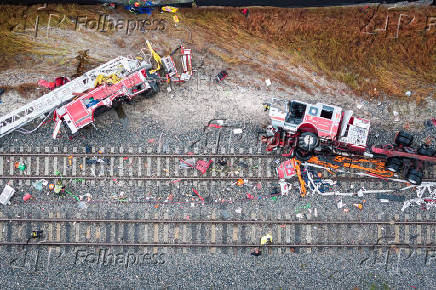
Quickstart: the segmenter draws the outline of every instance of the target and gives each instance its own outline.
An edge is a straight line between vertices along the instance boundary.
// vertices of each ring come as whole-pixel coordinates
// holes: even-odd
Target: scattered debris
[[[15,168],[20,170],[21,171],[25,171],[26,167],[27,166],[23,163],[17,162],[14,163]]]
[[[432,182],[428,182],[430,183],[423,183],[419,186],[416,187],[416,189],[417,197],[413,199],[407,200],[405,201],[401,210],[401,211],[405,212],[403,211],[408,208],[414,203],[422,207],[422,209],[426,210],[432,207],[436,207],[436,183]],[[427,192],[428,190],[429,196],[425,197],[423,197],[424,193]],[[409,186],[402,189],[403,190],[410,188],[410,186]]]
[[[242,208],[238,207],[235,211],[236,213],[241,214],[242,212]]]
[[[292,159],[290,159],[280,163],[279,167],[276,168],[276,171],[280,179],[289,179],[296,175],[296,171],[294,166],[293,163]]]
[[[40,179],[42,180],[38,180],[32,183],[32,185],[36,190],[41,191],[42,191],[43,187],[46,187],[48,185],[48,181],[44,179]]]
[[[360,210],[364,209],[363,208],[363,204],[359,203],[355,203],[352,205]]]
[[[66,189],[65,188],[62,184],[57,183],[54,187],[54,193],[57,194],[61,195],[62,194],[61,191]]]
[[[271,84],[271,80],[270,79],[266,79],[265,82],[266,82],[266,86],[269,87]]]
[[[88,207],[87,203],[83,201],[79,201],[77,205],[80,210],[83,210],[88,208]]]
[[[62,77],[58,77],[53,81],[55,82],[49,82],[45,80],[40,80],[39,79],[38,84],[40,87],[44,87],[49,89],[52,90],[61,86],[71,81],[68,77],[64,77],[64,76]]]
[[[42,238],[43,230],[35,230],[31,232],[31,234],[28,239],[26,243],[27,245],[31,239],[35,239]]]
[[[211,160],[207,161],[203,160],[198,160],[195,166],[196,169],[202,173],[200,174],[205,174],[213,161]]]
[[[194,158],[189,158],[191,159],[185,159],[187,160],[180,159],[180,161],[179,168],[181,169],[185,169],[194,168],[195,160]]]
[[[176,13],[178,10],[178,8],[171,6],[163,6],[162,9],[162,11],[173,13]]]
[[[0,203],[2,203],[4,205],[10,205],[10,198],[14,195],[15,191],[12,187],[7,184],[6,184],[3,190],[1,195],[0,196]]]
[[[200,198],[202,202],[204,202],[204,198],[200,195],[196,189],[192,188],[193,192]]]
[[[281,179],[280,182],[279,181],[281,191],[281,195],[286,196],[287,196],[292,188],[292,184],[290,183],[285,182],[284,179]]]
[[[337,202],[337,208],[339,209],[343,208],[346,204],[342,202],[344,201],[340,200]]]
[[[247,18],[249,14],[249,10],[246,8],[244,8],[239,11]]]
[[[255,247],[251,253],[251,255],[256,256],[256,257],[261,255],[262,254],[261,250],[257,247],[256,248]]]
[[[272,238],[271,234],[267,234],[267,235],[261,237],[261,245],[268,245],[272,244]]]
[[[380,202],[387,202],[391,201],[398,202],[404,202],[405,200],[405,196],[403,195],[397,195],[381,193],[380,192],[376,194],[376,198],[380,200]]]
[[[407,97],[410,97],[412,93],[411,91],[406,91],[405,94]]]
[[[235,128],[237,129],[233,129],[233,134],[237,135],[238,134],[242,134],[243,131],[242,128]]]
[[[89,193],[84,194],[86,195],[80,196],[79,195],[79,200],[81,201],[85,198],[87,198],[87,202],[90,202],[92,197],[93,196]]]
[[[224,70],[219,73],[218,74],[215,78],[216,82],[218,82],[218,83],[224,80],[228,75],[227,71]]]
[[[32,198],[32,195],[28,193],[23,196],[23,201],[26,201]]]
[[[243,186],[245,183],[246,182],[242,179],[238,179],[236,183],[237,186]]]
[[[431,129],[435,127],[436,127],[436,118],[432,118],[430,119],[425,122],[425,126],[429,129]]]

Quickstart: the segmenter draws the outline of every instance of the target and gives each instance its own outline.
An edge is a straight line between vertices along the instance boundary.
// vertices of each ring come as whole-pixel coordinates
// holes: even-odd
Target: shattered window
[[[321,112],[321,117],[328,119],[332,119],[334,108],[332,107],[327,106],[323,106],[323,108]]]

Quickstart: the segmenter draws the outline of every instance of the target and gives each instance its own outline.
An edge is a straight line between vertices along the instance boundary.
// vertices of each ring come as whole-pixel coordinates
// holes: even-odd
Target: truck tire
[[[400,131],[397,135],[395,139],[395,144],[401,146],[409,147],[412,144],[413,140],[413,136],[410,134],[406,132],[402,131]]]
[[[295,158],[300,161],[305,162],[309,160],[313,155],[313,153],[298,149],[297,147],[294,151],[295,154]]]
[[[150,83],[151,88],[149,89],[141,95],[145,98],[151,98],[157,94],[160,90],[160,88],[157,82],[151,81],[150,81],[149,85]]]
[[[417,152],[419,155],[428,156],[433,156],[435,154],[435,150],[429,146],[425,144],[422,144],[420,148],[419,148]]]
[[[422,181],[423,173],[423,172],[418,170],[414,168],[410,168],[406,176],[406,178],[411,184],[416,185],[420,185]]]
[[[297,147],[304,151],[308,152],[312,152],[319,144],[319,140],[318,136],[314,133],[310,132],[303,132],[298,138],[298,142]]]
[[[388,159],[385,166],[386,169],[394,173],[396,173],[400,171],[403,165],[403,161],[401,158],[397,157],[391,157],[393,158],[388,158]]]

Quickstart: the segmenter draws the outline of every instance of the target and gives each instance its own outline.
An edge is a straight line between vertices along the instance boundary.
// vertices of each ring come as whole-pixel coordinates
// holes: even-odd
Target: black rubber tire
[[[401,158],[397,157],[391,157],[393,158],[388,158],[388,159],[385,166],[386,169],[394,173],[398,173],[401,169],[403,165],[403,161]]]
[[[294,150],[295,156],[296,159],[300,161],[305,162],[309,160],[313,155],[312,152],[303,151],[297,148],[297,149]]]
[[[103,106],[99,106],[94,112],[94,117],[97,117],[110,110],[111,108],[112,107]]]
[[[419,155],[428,156],[433,156],[435,154],[435,150],[427,145],[426,144],[422,144],[420,148],[419,148],[417,152]]]
[[[297,147],[304,151],[308,152],[312,152],[319,144],[319,140],[318,136],[314,133],[310,132],[303,132],[298,138],[298,142]]]
[[[408,181],[410,183],[414,185],[420,185],[422,181],[423,176],[423,172],[415,169],[416,168],[410,168],[406,176],[406,178]]]
[[[413,136],[410,134],[406,132],[402,131],[400,131],[397,135],[395,139],[395,144],[400,145],[407,147],[411,146],[411,145],[413,141]]]

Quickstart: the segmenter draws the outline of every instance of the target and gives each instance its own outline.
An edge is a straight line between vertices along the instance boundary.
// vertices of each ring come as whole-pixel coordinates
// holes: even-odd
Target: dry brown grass
[[[34,83],[23,83],[13,88],[22,96],[22,97],[30,99],[33,98],[33,94],[35,93],[36,88],[38,88],[38,85]]]
[[[64,55],[68,52],[63,48],[58,48],[44,43],[43,36],[46,32],[46,27],[51,14],[61,16],[58,18],[52,16],[50,22],[50,27],[64,29],[68,28],[73,29],[75,24],[70,20],[77,16],[94,16],[97,14],[92,11],[91,7],[75,5],[57,5],[51,4],[46,9],[38,10],[43,5],[23,6],[2,5],[0,12],[0,69],[6,69],[12,66],[20,64],[22,56],[29,55]],[[38,23],[38,37],[35,37],[35,23]],[[64,19],[64,15],[69,17]],[[38,22],[35,21],[38,16]]]
[[[268,53],[270,57],[275,57],[278,49],[287,53],[292,64],[298,64],[322,74],[331,79],[338,80],[345,83],[357,93],[369,95],[373,94],[374,88],[389,95],[402,96],[407,89],[416,92],[414,96],[421,98],[435,93],[436,73],[436,27],[429,31],[424,30],[427,23],[427,17],[436,15],[436,7],[412,8],[401,12],[392,10],[388,11],[384,8],[370,7],[366,8],[332,8],[298,9],[255,8],[250,10],[249,18],[245,18],[237,9],[213,9],[183,10],[183,19],[192,25],[211,31],[210,40],[223,47],[249,47],[256,49],[260,39],[265,40],[272,46],[268,49],[262,49],[262,53]],[[396,30],[400,13],[416,16],[414,20],[403,16],[400,29]],[[384,32],[379,31],[374,34],[375,30],[382,28],[388,12],[388,29]]]

